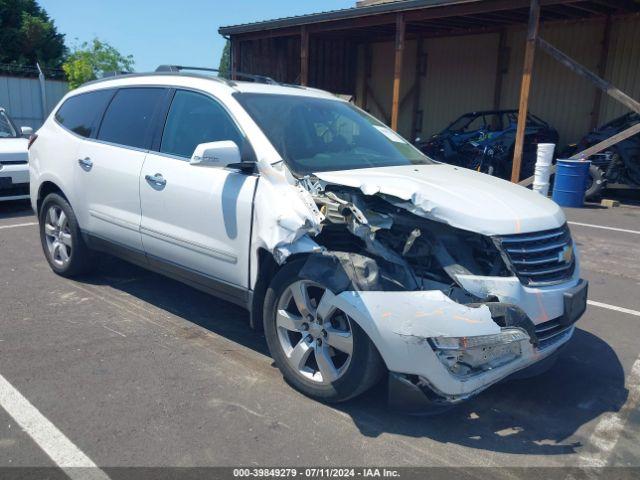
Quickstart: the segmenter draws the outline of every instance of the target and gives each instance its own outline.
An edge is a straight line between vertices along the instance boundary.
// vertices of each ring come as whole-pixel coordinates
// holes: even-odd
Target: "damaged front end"
[[[571,250],[573,266],[567,277],[539,288],[524,283],[514,263],[514,258],[503,245],[503,237],[495,237],[458,228],[432,215],[418,204],[365,187],[357,188],[326,182],[314,177],[305,177],[297,183],[317,209],[317,225],[294,238],[294,242],[278,245],[276,259],[283,262],[288,255],[304,252],[308,255],[300,277],[324,285],[335,294],[335,306],[357,322],[377,347],[390,373],[389,381],[390,403],[414,411],[455,404],[476,394],[493,384],[552,355],[572,336],[574,323],[583,312],[575,305],[586,304],[586,284],[577,277],[577,259]],[[567,290],[576,298],[567,314]],[[551,328],[553,335],[544,334]]]

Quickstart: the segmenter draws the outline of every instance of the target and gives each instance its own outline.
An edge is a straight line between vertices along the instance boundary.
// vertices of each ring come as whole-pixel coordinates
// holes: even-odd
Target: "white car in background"
[[[128,75],[96,81],[68,93],[35,136],[30,149],[31,203],[38,215],[43,251],[53,271],[68,278],[86,271],[96,251],[111,253],[249,309],[251,325],[264,329],[271,355],[289,383],[306,395],[327,402],[340,402],[361,394],[387,375],[392,398],[439,408],[465,400],[493,384],[523,370],[549,368],[559,349],[571,339],[577,321],[586,308],[587,283],[580,278],[579,259],[563,212],[555,203],[529,190],[497,178],[431,160],[369,114],[325,91],[281,84],[256,76],[256,83],[229,81],[211,76],[179,73],[179,67],[164,67],[164,73]]]
[[[32,127],[22,127],[19,131],[4,109],[0,107],[0,201],[28,199],[29,195],[28,138],[33,132]]]

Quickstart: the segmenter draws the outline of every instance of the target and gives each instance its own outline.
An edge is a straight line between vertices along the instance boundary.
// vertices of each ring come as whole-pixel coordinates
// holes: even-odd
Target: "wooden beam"
[[[523,152],[524,140],[528,111],[528,107],[532,73],[535,55],[536,43],[539,31],[540,7],[540,0],[531,0],[527,37],[520,95],[518,121],[514,151],[511,181],[515,183],[519,182]]]
[[[405,48],[405,36],[406,26],[404,14],[400,13],[396,18],[395,60],[392,103],[391,122],[391,127],[394,131],[398,132],[400,95],[402,76],[404,50]]]
[[[415,83],[407,90],[402,98],[399,103],[399,111],[403,111],[409,99],[414,98],[414,94],[416,87]]]
[[[589,13],[593,15],[602,15],[606,13],[601,10],[596,9],[587,7],[583,5],[573,4],[569,4],[571,5],[567,5],[572,9],[581,11]]]
[[[291,37],[299,36],[300,32],[300,27],[287,27],[289,28],[284,28],[269,30],[263,30],[234,35],[230,38],[234,39],[237,38],[243,41],[252,41],[266,39],[270,38]]]
[[[384,122],[389,126],[390,120],[389,116],[376,96],[375,92],[368,80],[367,82],[368,91],[369,95],[369,98],[372,102],[374,107],[378,110],[383,117]]]
[[[484,0],[459,4],[410,10],[404,13],[406,22],[413,22],[434,19],[441,19],[459,16],[474,15],[497,12],[506,12],[529,7],[530,0]],[[371,15],[354,18],[328,21],[309,25],[310,31],[315,32],[337,30],[345,30],[362,27],[385,25],[390,25],[395,22],[397,13],[386,13],[382,14]],[[580,2],[584,0],[539,0],[542,5],[549,5]]]
[[[303,25],[300,30],[301,53],[300,61],[301,59],[300,84],[307,87],[309,79],[309,33],[307,27]]]
[[[640,113],[640,103],[620,90],[610,83],[595,74],[552,45],[541,38],[538,38],[538,44],[543,50],[561,63],[575,73],[587,79],[593,83],[607,94],[635,112]]]
[[[587,158],[600,152],[606,149],[639,133],[640,133],[640,123],[638,123],[602,141],[572,156],[571,159]]]
[[[423,20],[433,20],[459,16],[486,14],[494,16],[503,16],[507,20],[512,13],[517,14],[516,10],[529,7],[529,0],[483,0],[453,5],[407,10],[404,17],[407,22],[417,22]],[[333,20],[306,24],[311,34],[316,33],[343,30],[348,30],[366,27],[374,27],[384,25],[394,25],[397,13],[390,12],[380,14]],[[253,40],[257,39],[299,35],[300,26],[283,26],[283,27],[259,30],[249,32],[232,34],[232,37],[237,37],[243,40]],[[564,4],[580,3],[586,0],[539,0],[542,6]],[[518,17],[513,17],[513,23],[521,23]]]
[[[634,0],[592,0],[597,4],[601,5],[608,8],[612,8],[617,10],[630,11],[635,11],[638,7],[637,3],[634,3]]]
[[[604,77],[606,73],[606,68],[607,64],[610,41],[612,21],[611,16],[608,16],[605,21],[601,45],[601,49],[598,66],[597,67],[597,72],[600,77]],[[600,117],[600,112],[602,100],[602,90],[596,87],[593,106],[591,114],[591,121],[590,126],[592,130],[598,127]]]

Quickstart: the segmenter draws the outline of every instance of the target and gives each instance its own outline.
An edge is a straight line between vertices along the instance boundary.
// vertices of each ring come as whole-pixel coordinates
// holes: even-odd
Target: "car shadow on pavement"
[[[361,397],[333,407],[349,415],[362,434],[369,437],[376,437],[388,433],[409,437],[422,438],[495,452],[534,455],[571,454],[582,446],[579,435],[571,441],[567,441],[583,425],[605,413],[618,411],[627,400],[624,371],[616,354],[608,344],[593,334],[577,328],[574,337],[562,351],[554,367],[540,376],[524,380],[512,380],[498,384],[465,403],[436,416],[414,416],[392,411],[387,406],[385,381]],[[85,277],[80,281],[97,285],[108,285],[264,355],[269,356],[264,336],[249,327],[248,314],[244,309],[196,290],[178,282],[104,255],[96,274]]]
[[[4,201],[0,202],[0,219],[6,219],[19,217],[23,217],[33,215],[30,202],[27,200],[20,200],[16,201]],[[34,220],[35,222],[35,215]]]
[[[427,437],[436,441],[496,452],[535,455],[551,455],[575,453],[577,448],[583,446],[580,441],[566,441],[583,425],[607,412],[616,412],[625,404],[628,395],[623,368],[616,354],[607,343],[596,336],[577,328],[574,336],[561,353],[556,364],[546,373],[529,379],[505,381],[494,386],[467,402],[437,416],[410,416],[389,412],[382,400],[385,392],[381,386],[379,395],[367,395],[339,408],[350,415],[363,434],[370,436],[392,433],[413,437]]]
[[[256,332],[249,327],[249,315],[246,310],[228,302],[202,292],[182,283],[136,266],[109,255],[100,255],[96,272],[78,279],[80,282],[96,285],[106,285],[124,292],[214,333],[269,357],[269,353],[262,332]]]

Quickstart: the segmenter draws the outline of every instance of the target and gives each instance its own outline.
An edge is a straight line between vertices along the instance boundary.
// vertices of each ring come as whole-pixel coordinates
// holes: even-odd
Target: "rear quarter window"
[[[67,129],[83,137],[88,138],[94,136],[98,126],[100,118],[107,104],[113,95],[114,90],[102,90],[82,94],[71,97],[65,101],[55,114],[56,121]]]
[[[154,115],[161,106],[167,90],[163,88],[126,88],[118,91],[109,105],[102,121],[98,135],[99,140],[126,146],[147,149],[151,147],[151,141]]]

